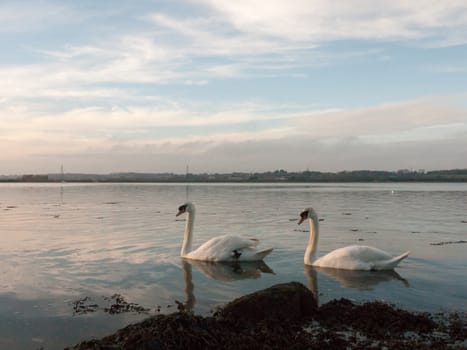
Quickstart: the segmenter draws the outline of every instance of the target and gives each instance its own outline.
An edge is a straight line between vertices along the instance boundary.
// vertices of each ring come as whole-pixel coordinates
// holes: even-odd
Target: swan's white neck
[[[304,265],[312,265],[315,260],[316,260],[318,240],[319,236],[319,225],[317,216],[309,217],[309,226],[310,234],[308,244],[304,256]]]
[[[192,207],[191,211],[187,212],[187,218],[185,227],[184,238],[182,245],[181,252],[181,256],[183,257],[190,253],[192,249],[192,237],[193,229],[195,214],[195,209],[193,208]]]

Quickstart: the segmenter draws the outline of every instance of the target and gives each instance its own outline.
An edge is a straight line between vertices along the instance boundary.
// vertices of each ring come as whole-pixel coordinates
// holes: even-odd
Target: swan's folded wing
[[[238,237],[241,238],[243,240],[245,240],[245,244],[248,244],[248,247],[255,247],[259,245],[260,240],[255,238],[246,238]]]
[[[186,257],[192,259],[214,261],[226,261],[232,259],[232,254],[236,254],[240,253],[240,255],[245,254],[249,250],[256,250],[255,248],[259,241],[257,240],[231,235],[223,235],[211,239],[203,244],[197,249],[189,253]]]
[[[238,249],[243,249],[251,247],[254,247],[258,245],[259,241],[258,239],[248,238],[243,237],[239,236],[229,235],[223,235],[225,236],[221,236],[217,237],[223,246],[231,248],[231,250]]]

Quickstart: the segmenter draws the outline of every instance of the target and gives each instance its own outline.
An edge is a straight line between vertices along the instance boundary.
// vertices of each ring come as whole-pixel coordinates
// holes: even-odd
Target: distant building
[[[21,181],[26,182],[48,182],[49,180],[48,175],[31,175],[27,174],[29,175],[23,175]]]

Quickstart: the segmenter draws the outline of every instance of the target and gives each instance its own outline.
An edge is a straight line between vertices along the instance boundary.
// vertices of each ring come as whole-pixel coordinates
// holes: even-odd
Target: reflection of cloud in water
[[[304,265],[304,271],[308,281],[309,288],[317,298],[319,292],[318,285],[318,280],[317,276],[319,272],[337,281],[342,287],[347,288],[355,289],[359,291],[370,291],[378,284],[395,280],[401,281],[405,287],[409,286],[408,281],[402,277],[394,270],[376,271],[371,271],[349,270],[317,267],[316,267]]]

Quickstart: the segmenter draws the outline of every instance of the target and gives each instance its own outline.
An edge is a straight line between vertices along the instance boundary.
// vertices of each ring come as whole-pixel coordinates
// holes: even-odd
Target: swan
[[[380,249],[368,246],[352,245],[337,249],[319,258],[316,258],[319,233],[319,223],[318,216],[313,208],[309,207],[300,213],[300,218],[297,224],[300,224],[307,219],[309,219],[310,233],[308,244],[304,256],[304,264],[321,267],[351,270],[390,270],[396,267],[398,263],[408,256],[409,251],[395,257]]]
[[[259,241],[256,239],[244,238],[239,236],[229,235],[225,235],[212,238],[195,250],[192,250],[192,242],[195,213],[195,207],[193,203],[187,202],[179,207],[176,216],[187,213],[187,217],[183,241],[180,256],[187,259],[206,261],[257,261],[261,260],[271,252],[274,248],[258,249],[257,246]]]

